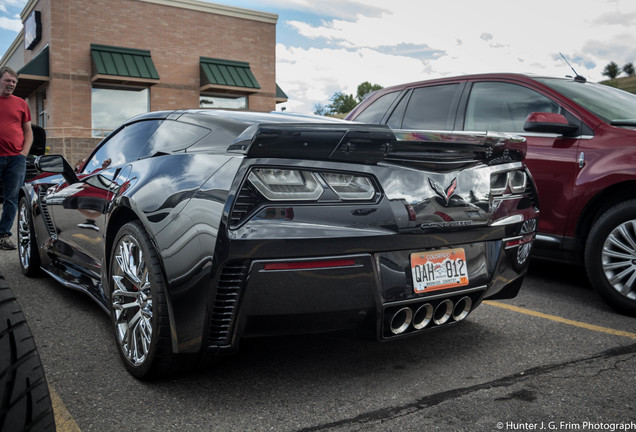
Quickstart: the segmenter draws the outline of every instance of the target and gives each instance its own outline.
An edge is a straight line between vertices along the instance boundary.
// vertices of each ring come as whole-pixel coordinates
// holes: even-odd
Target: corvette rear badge
[[[445,206],[448,206],[450,199],[454,193],[457,187],[457,178],[454,178],[451,182],[449,186],[445,189],[437,182],[429,177],[429,183],[431,187],[436,193],[444,202]]]

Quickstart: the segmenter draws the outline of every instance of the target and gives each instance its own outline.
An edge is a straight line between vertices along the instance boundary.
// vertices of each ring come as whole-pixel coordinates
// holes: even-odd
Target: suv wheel
[[[593,226],[588,237],[585,252],[585,263],[589,278],[595,288],[604,299],[618,311],[631,315],[636,315],[636,200],[629,200],[612,207],[603,213]]]

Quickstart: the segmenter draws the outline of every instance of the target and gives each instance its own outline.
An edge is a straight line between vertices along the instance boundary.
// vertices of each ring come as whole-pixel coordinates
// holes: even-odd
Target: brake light
[[[308,269],[327,268],[350,267],[355,265],[355,259],[338,259],[336,260],[304,261],[277,262],[265,264],[264,269],[267,270],[299,270]]]
[[[532,234],[527,234],[523,236],[512,239],[505,240],[504,244],[504,248],[507,249],[518,247],[525,244],[532,242],[535,236],[535,233],[530,233]]]

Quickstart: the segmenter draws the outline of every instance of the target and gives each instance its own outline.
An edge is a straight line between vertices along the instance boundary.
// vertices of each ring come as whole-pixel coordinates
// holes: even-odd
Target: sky
[[[317,104],[328,105],[336,91],[356,95],[358,85],[365,81],[385,87],[407,82],[473,73],[496,72],[515,72],[554,76],[574,75],[560,53],[568,60],[577,73],[595,82],[604,80],[603,71],[606,65],[613,61],[621,67],[627,63],[636,63],[636,0],[628,0],[380,0],[217,0],[216,3],[278,14],[276,82],[288,96],[288,102],[277,106],[291,112],[312,113]],[[19,15],[28,0],[0,0],[0,57],[4,54],[22,27]]]

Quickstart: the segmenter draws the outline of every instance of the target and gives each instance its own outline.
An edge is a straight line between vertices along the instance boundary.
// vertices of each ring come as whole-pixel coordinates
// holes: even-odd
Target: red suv
[[[409,130],[497,131],[521,135],[527,139],[528,149],[526,162],[537,184],[541,213],[538,236],[533,248],[536,257],[585,265],[591,283],[608,303],[621,312],[636,315],[636,95],[604,85],[587,82],[584,77],[566,78],[537,77],[514,74],[484,74],[448,78],[405,84],[383,89],[369,96],[347,116],[348,120],[389,125],[392,129]]]

